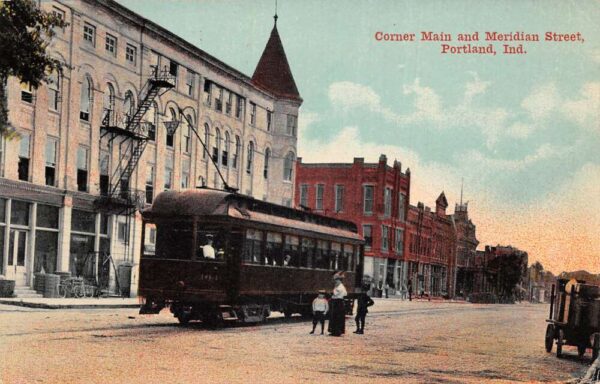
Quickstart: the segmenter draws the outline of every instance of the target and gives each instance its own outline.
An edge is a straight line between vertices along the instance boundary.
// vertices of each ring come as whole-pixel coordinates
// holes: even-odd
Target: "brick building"
[[[406,213],[409,199],[410,183],[410,169],[402,172],[400,162],[395,161],[393,166],[388,166],[386,155],[381,155],[377,163],[365,163],[363,158],[355,158],[353,163],[303,163],[299,157],[297,163],[295,203],[296,207],[305,207],[315,212],[329,216],[355,222],[361,235],[366,239],[364,274],[370,278],[373,287],[383,287],[387,283],[393,293],[406,279],[405,247]]]
[[[146,239],[140,239],[140,216],[135,209],[151,203],[155,195],[164,190],[193,188],[198,186],[223,187],[217,168],[228,185],[258,199],[291,206],[294,192],[293,164],[296,156],[298,107],[302,104],[275,24],[253,76],[247,76],[163,28],[111,0],[57,1],[41,1],[41,7],[62,17],[70,24],[59,31],[48,48],[50,54],[67,64],[62,74],[51,74],[52,82],[35,89],[11,77],[6,84],[10,126],[18,133],[18,139],[0,141],[0,274],[17,281],[17,286],[31,286],[34,272],[69,271],[95,280],[103,271],[114,287],[115,273],[106,260],[114,262],[116,269],[122,265],[133,265],[131,292],[136,293],[136,270],[141,242],[152,243],[155,237],[151,230]],[[193,132],[198,131],[206,146],[206,151]]]
[[[428,296],[453,296],[454,278],[454,268],[456,261],[456,235],[452,217],[446,214],[448,203],[443,191],[436,200],[436,209],[433,211],[420,202],[415,206],[409,205],[408,209],[407,230],[407,250],[406,254],[407,274],[412,281],[413,290],[415,295],[424,294]]]
[[[468,213],[468,203],[455,204],[455,211],[452,217],[455,227],[457,244],[455,274],[455,294],[461,296],[466,296],[474,290],[475,278],[477,267],[475,263],[476,257],[476,249],[479,243],[476,236],[476,226],[470,219]]]

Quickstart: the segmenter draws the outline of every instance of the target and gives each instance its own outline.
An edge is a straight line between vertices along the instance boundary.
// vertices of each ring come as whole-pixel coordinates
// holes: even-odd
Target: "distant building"
[[[473,288],[470,294],[475,294],[486,293],[495,295],[497,299],[503,302],[507,302],[517,298],[526,298],[528,294],[526,284],[527,274],[528,256],[527,252],[522,251],[514,247],[497,245],[498,246],[485,246],[485,251],[477,251],[475,261]]]
[[[365,163],[363,158],[355,158],[353,163],[303,163],[299,157],[296,166],[297,173],[296,179],[295,206],[305,208],[317,213],[354,222],[365,241],[365,257],[364,274],[371,283],[373,288],[384,288],[388,283],[391,294],[407,282],[407,264],[405,259],[406,243],[407,214],[410,186],[410,169],[402,172],[400,162],[395,161],[393,166],[388,166],[386,155],[381,155],[377,163]]]
[[[115,268],[133,266],[132,284],[124,291],[135,295],[140,248],[143,240],[151,248],[156,232],[148,231],[146,239],[141,239],[141,218],[135,209],[150,205],[157,194],[165,190],[180,190],[205,186],[221,188],[226,184],[258,199],[291,206],[294,192],[298,109],[302,103],[275,24],[252,78],[242,73],[165,29],[111,0],[42,1],[40,7],[66,20],[69,25],[59,31],[48,48],[48,53],[66,64],[64,72],[51,74],[52,82],[33,89],[16,78],[10,78],[7,85],[9,122],[20,138],[11,140],[0,139],[0,274],[17,281],[17,286],[32,286],[34,272],[69,271],[92,280],[102,275],[115,288]],[[195,137],[192,127],[198,132],[206,147]]]
[[[456,295],[465,296],[474,290],[476,267],[475,263],[476,257],[476,250],[479,243],[476,236],[476,227],[468,216],[468,203],[455,204],[455,211],[451,218],[455,225],[457,247],[456,250],[456,260],[454,276],[455,280],[454,284]]]

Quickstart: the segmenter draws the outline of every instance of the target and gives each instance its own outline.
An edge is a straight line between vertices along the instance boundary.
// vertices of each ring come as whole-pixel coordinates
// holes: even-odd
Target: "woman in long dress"
[[[345,312],[344,299],[347,295],[347,291],[342,282],[343,274],[337,272],[334,276],[334,284],[335,284],[330,302],[330,310],[331,318],[329,324],[329,331],[332,336],[340,336],[345,333]]]

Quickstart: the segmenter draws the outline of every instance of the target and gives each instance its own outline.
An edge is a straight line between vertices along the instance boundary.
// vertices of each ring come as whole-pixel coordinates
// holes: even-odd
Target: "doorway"
[[[7,269],[7,275],[11,278],[15,280],[15,286],[27,286],[26,272],[26,268],[25,264],[27,251],[27,243],[28,231],[15,229],[11,229],[10,232]]]

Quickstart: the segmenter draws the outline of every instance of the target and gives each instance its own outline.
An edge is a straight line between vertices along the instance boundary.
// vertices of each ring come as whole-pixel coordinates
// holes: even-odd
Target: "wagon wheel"
[[[552,346],[553,348],[555,330],[553,324],[548,324],[546,331],[545,340],[545,346],[546,350],[548,353],[552,351]]]
[[[562,356],[562,349],[564,338],[564,331],[561,329],[558,330],[557,340],[556,344],[557,348],[556,354],[558,358],[561,358]]]
[[[593,338],[592,349],[592,361],[594,361],[599,357],[600,353],[600,333],[595,333]]]

